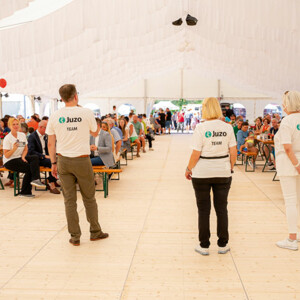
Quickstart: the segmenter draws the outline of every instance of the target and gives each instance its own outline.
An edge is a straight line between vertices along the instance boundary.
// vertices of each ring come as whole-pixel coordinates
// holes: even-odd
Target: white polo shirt
[[[236,140],[232,126],[220,120],[212,120],[197,124],[193,135],[192,148],[194,150],[201,151],[201,156],[206,157],[220,157],[228,155],[226,158],[210,159],[200,158],[196,165],[192,170],[192,178],[204,178],[227,177],[231,177],[231,169],[229,153],[229,148],[236,146]]]
[[[26,135],[24,133],[18,132],[17,133],[17,138],[16,138],[10,133],[4,138],[3,145],[3,150],[9,150],[13,149],[14,144],[18,141],[17,140],[19,141],[19,145],[16,151],[8,158],[5,157],[5,155],[3,155],[3,164],[5,164],[9,161],[13,159],[20,158],[22,157],[22,154],[27,143]]]
[[[275,150],[276,168],[278,176],[295,176],[299,175],[297,171],[290,160],[285,152],[283,144],[291,144],[293,151],[300,162],[300,113],[295,113],[287,116],[282,119],[280,126],[278,131],[274,137]]]
[[[94,114],[90,109],[74,106],[76,107],[65,107],[59,110],[54,112],[50,117],[47,125],[46,132],[49,135],[56,135],[57,144],[56,145],[56,152],[63,156],[70,157],[77,157],[83,155],[90,155],[90,131],[95,132],[97,129],[97,124],[95,119]]]

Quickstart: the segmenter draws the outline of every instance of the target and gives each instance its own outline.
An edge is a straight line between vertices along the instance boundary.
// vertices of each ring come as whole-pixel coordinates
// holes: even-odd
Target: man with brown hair
[[[101,239],[107,238],[108,234],[102,232],[98,219],[98,210],[95,198],[95,193],[94,176],[90,158],[90,143],[89,139],[90,132],[93,136],[97,134],[97,126],[93,112],[89,109],[78,106],[78,96],[75,85],[71,84],[65,84],[59,90],[60,95],[66,106],[53,113],[50,118],[48,123],[46,132],[48,135],[48,146],[52,167],[52,175],[57,178],[58,173],[62,185],[68,228],[71,238],[69,242],[75,246],[79,246],[81,233],[79,222],[79,217],[77,211],[77,200],[76,183],[80,184],[79,185],[86,212],[87,219],[90,224],[90,240],[95,241]]]

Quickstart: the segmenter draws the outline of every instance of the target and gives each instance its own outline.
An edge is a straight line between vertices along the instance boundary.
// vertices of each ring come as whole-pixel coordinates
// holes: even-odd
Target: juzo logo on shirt
[[[205,134],[206,139],[207,138],[210,138],[212,135],[213,134],[209,131],[208,130]]]
[[[297,125],[297,130],[299,130],[300,132],[300,124]]]
[[[59,119],[59,123],[65,123],[65,121],[66,121],[64,117],[60,117]]]
[[[59,120],[60,123],[64,123],[67,122],[65,123],[77,122],[81,122],[82,120],[82,118],[80,117],[76,118],[78,117],[70,118],[68,116],[66,120],[64,117],[60,117]]]
[[[207,138],[214,137],[218,137],[227,136],[227,133],[225,132],[219,132],[213,131],[213,133],[209,131],[208,130],[205,134],[206,139]]]

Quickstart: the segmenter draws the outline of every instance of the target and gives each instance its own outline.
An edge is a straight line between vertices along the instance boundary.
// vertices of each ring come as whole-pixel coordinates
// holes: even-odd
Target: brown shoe
[[[74,246],[79,246],[80,244],[80,240],[75,241],[71,239],[70,238],[69,243],[70,243]]]
[[[54,182],[56,188],[57,187],[62,187],[56,182]]]
[[[56,194],[60,194],[60,192],[57,188],[51,189],[50,187],[50,193]]]
[[[135,155],[138,157],[140,157],[140,154]]]
[[[13,180],[9,180],[8,182],[3,185],[6,186],[10,186],[14,184],[14,181]]]
[[[107,233],[102,233],[104,232],[100,233],[97,237],[93,238],[90,238],[91,241],[98,241],[96,240],[104,239],[109,237],[109,234]]]

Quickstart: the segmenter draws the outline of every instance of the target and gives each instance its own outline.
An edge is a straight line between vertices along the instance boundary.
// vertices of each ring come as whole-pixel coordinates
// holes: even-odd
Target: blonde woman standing
[[[221,121],[222,113],[219,101],[215,98],[208,98],[204,100],[202,107],[202,117],[206,121],[197,125],[193,135],[192,153],[187,167],[185,175],[188,180],[192,180],[192,182],[197,202],[198,210],[199,245],[194,250],[203,255],[209,255],[210,237],[210,221],[211,199],[210,192],[213,191],[213,201],[217,217],[217,228],[218,244],[219,248],[218,253],[223,254],[227,253],[230,249],[228,245],[229,236],[228,229],[228,223],[227,200],[231,184],[233,169],[237,155],[236,140],[232,126]]]
[[[281,122],[279,129],[274,139],[275,144],[276,168],[279,177],[285,203],[289,237],[276,243],[277,247],[293,250],[298,250],[297,237],[298,230],[297,223],[299,220],[300,198],[300,119],[300,93],[296,91],[285,92],[283,96],[283,108],[287,115]]]

